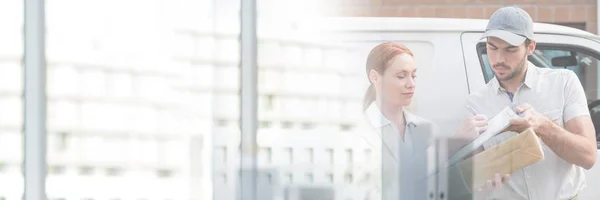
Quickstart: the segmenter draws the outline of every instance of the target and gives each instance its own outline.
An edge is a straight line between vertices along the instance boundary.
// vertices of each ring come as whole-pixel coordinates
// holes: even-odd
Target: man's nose
[[[497,51],[495,54],[496,63],[504,63],[505,61],[505,56],[503,52],[501,51]]]

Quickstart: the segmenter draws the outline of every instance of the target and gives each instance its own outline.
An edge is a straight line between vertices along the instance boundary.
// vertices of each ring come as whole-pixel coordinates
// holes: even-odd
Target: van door
[[[580,79],[585,91],[591,116],[595,127],[599,146],[600,148],[600,93],[598,89],[600,86],[600,41],[576,36],[548,34],[535,34],[537,44],[535,52],[527,59],[538,67],[558,69],[568,69],[574,71]],[[462,34],[461,38],[462,42],[465,61],[465,67],[468,79],[470,92],[480,89],[494,76],[487,58],[485,40],[479,40],[483,32],[470,32]],[[600,199],[600,191],[594,190],[589,188],[600,186],[600,168],[597,163],[591,170],[586,171],[586,177],[588,189],[584,190],[579,197],[581,199]],[[596,160],[600,162],[600,151]]]

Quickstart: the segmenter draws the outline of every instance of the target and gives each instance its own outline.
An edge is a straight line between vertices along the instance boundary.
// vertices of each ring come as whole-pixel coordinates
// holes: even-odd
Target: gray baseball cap
[[[517,46],[523,43],[527,39],[533,40],[533,21],[529,14],[522,9],[515,6],[509,6],[501,8],[494,12],[490,18],[487,26],[486,31],[481,38],[494,37],[501,39],[512,45]]]

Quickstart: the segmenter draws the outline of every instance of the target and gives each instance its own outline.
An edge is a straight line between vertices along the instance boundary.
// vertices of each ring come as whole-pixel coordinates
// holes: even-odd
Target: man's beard
[[[498,80],[502,81],[506,81],[510,80],[515,77],[519,74],[524,71],[525,67],[526,66],[524,66],[527,59],[527,55],[524,55],[520,62],[519,63],[515,68],[514,71],[510,72],[506,77],[502,78],[496,74],[495,74]],[[494,68],[498,67],[506,69],[511,69],[503,63],[500,63],[493,66],[493,68]],[[495,71],[494,73],[496,73]]]

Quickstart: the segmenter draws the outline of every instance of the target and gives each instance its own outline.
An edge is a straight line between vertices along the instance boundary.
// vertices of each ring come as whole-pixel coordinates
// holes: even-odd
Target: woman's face
[[[411,104],[413,95],[415,91],[416,66],[413,57],[407,54],[401,54],[394,57],[390,62],[390,66],[387,67],[382,75],[373,70],[372,69],[371,74],[375,73],[372,78],[373,82],[376,86],[377,97],[384,105],[401,106],[407,106]]]

